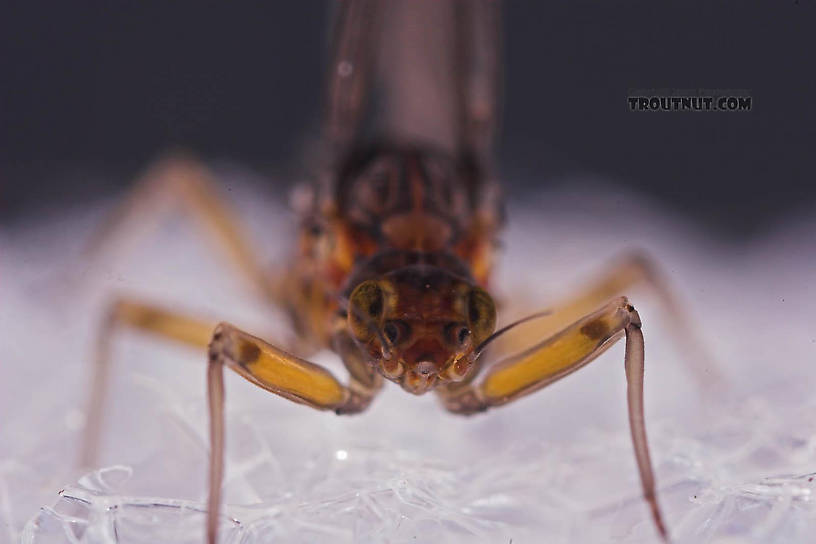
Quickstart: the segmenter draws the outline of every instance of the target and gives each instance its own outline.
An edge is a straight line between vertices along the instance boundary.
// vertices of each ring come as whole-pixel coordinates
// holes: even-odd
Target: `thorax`
[[[302,290],[308,286],[309,293],[292,294],[299,304],[311,308],[323,307],[318,315],[300,316],[300,321],[312,321],[311,329],[321,329],[319,336],[325,339],[340,299],[359,282],[404,266],[427,264],[443,267],[483,285],[488,282],[496,233],[500,222],[500,204],[478,172],[465,161],[452,159],[447,154],[428,149],[409,147],[381,147],[368,149],[352,154],[338,167],[332,179],[317,187],[308,206],[303,209],[298,249],[291,273]],[[293,307],[293,313],[304,313]]]

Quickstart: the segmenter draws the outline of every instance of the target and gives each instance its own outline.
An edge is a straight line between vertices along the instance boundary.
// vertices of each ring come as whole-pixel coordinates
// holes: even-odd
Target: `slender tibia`
[[[662,540],[668,540],[668,534],[658,504],[655,488],[655,481],[649,451],[645,425],[644,410],[644,373],[645,369],[644,342],[639,315],[634,310],[632,322],[626,327],[625,370],[627,386],[628,414],[632,439],[641,480],[644,497],[650,507],[652,517]]]
[[[290,400],[321,410],[333,410],[339,413],[354,413],[364,409],[367,404],[359,405],[359,396],[335,379],[329,371],[317,365],[288,353],[256,337],[250,335],[226,323],[222,323],[215,329],[210,344],[207,382],[211,436],[207,530],[207,542],[214,544],[216,540],[220,506],[224,459],[224,402],[223,367],[226,366],[253,384]]]
[[[127,327],[146,332],[162,338],[179,342],[192,347],[206,348],[215,323],[206,320],[192,317],[151,305],[128,299],[119,299],[110,305],[100,329],[94,358],[91,382],[91,388],[85,428],[78,465],[85,468],[95,466],[105,409],[105,397],[109,381],[112,339],[118,327]]]
[[[221,496],[221,485],[223,480],[224,464],[224,409],[225,399],[223,379],[223,365],[218,356],[213,356],[211,351],[209,359],[207,377],[207,389],[210,424],[210,449],[207,512],[207,543],[215,544],[216,540]]]
[[[572,373],[591,362],[622,337],[626,336],[625,365],[630,428],[645,499],[649,504],[656,527],[662,538],[667,540],[667,533],[657,502],[654,477],[649,454],[645,425],[643,400],[644,346],[640,317],[625,297],[619,297],[596,311],[578,320],[561,331],[526,350],[490,366],[484,378],[467,387],[453,388],[441,391],[444,404],[451,411],[465,414],[474,413],[511,402],[540,389]]]

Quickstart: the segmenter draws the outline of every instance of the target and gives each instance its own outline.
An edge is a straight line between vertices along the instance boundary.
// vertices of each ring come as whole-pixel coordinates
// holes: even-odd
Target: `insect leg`
[[[209,346],[208,383],[208,398],[210,413],[211,444],[207,531],[207,541],[212,544],[216,541],[224,460],[224,399],[223,366],[228,367],[253,384],[290,400],[321,410],[333,410],[339,413],[352,413],[365,408],[354,410],[357,400],[353,392],[338,381],[324,368],[290,354],[256,337],[250,335],[226,323],[222,323],[215,329]]]
[[[144,331],[164,338],[202,349],[208,345],[215,322],[188,316],[182,314],[132,300],[120,299],[110,305],[100,329],[95,352],[86,422],[79,460],[79,466],[86,467],[95,466],[104,414],[104,406],[110,371],[110,356],[111,342],[117,329],[122,326]]]
[[[508,403],[540,389],[574,372],[592,361],[622,337],[626,337],[625,367],[630,428],[645,499],[649,505],[654,522],[662,538],[667,540],[667,533],[656,498],[654,477],[649,454],[643,409],[644,346],[640,317],[625,297],[620,297],[573,323],[554,335],[518,354],[509,357],[488,368],[484,378],[465,388],[448,392],[443,401],[449,410],[460,413],[473,413]]]
[[[341,359],[349,374],[349,388],[351,395],[349,402],[337,413],[356,413],[365,410],[382,387],[384,382],[383,378],[369,362],[350,335],[346,330],[341,330],[334,333],[331,341],[332,349]]]
[[[249,283],[262,295],[274,302],[278,300],[278,286],[266,268],[259,263],[255,252],[245,233],[214,187],[213,176],[204,166],[194,160],[178,157],[172,157],[157,162],[138,180],[132,192],[111,215],[90,244],[89,251],[93,253],[121,246],[123,241],[131,242],[136,235],[143,237],[159,226],[163,220],[176,211],[181,211],[202,227],[210,240],[224,252]]]
[[[655,295],[663,314],[669,320],[669,328],[680,350],[688,361],[690,370],[706,392],[726,383],[717,364],[708,353],[683,305],[675,295],[668,279],[657,262],[643,251],[632,251],[619,256],[612,260],[598,277],[579,292],[578,296],[573,296],[552,306],[551,316],[536,321],[534,326],[524,327],[497,340],[495,350],[504,353],[513,353],[530,345],[543,337],[556,332],[568,324],[594,310],[611,299],[637,287],[644,286]],[[517,308],[512,314],[525,315],[531,308]]]

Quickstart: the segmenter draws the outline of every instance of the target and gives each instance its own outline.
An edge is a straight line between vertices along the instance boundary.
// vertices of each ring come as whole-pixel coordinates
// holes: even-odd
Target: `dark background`
[[[605,179],[659,200],[727,237],[751,237],[791,214],[811,210],[816,199],[812,159],[816,141],[816,37],[816,12],[812,0],[761,2],[612,3],[608,2],[507,2],[504,17],[506,74],[503,136],[499,151],[501,170],[515,193],[581,176]],[[298,171],[305,143],[314,135],[319,113],[328,21],[327,2],[105,2],[14,2],[4,5],[0,19],[0,215],[7,219],[122,189],[150,159],[174,148],[191,149],[207,159],[232,159],[273,177]],[[751,113],[632,113],[627,110],[626,93],[633,88],[748,89],[754,99]]]

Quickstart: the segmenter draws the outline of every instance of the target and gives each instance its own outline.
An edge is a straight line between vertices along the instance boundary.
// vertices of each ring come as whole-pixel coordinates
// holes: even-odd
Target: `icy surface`
[[[285,327],[280,315],[263,306],[191,224],[170,219],[157,231],[141,233],[95,264],[76,260],[83,243],[111,203],[94,203],[0,233],[0,543],[201,542],[203,531],[207,452],[204,355],[132,333],[118,336],[99,470],[84,475],[73,468],[83,421],[92,341],[105,303],[115,293],[127,293],[232,322],[264,336],[280,336]],[[221,543],[273,542],[655,542],[655,533],[640,492],[626,418],[621,346],[615,346],[589,367],[543,391],[501,409],[468,419],[445,414],[432,396],[416,398],[390,386],[366,414],[348,419],[313,411],[255,389],[234,375],[227,376],[227,467]],[[728,394],[705,400],[649,293],[632,296],[643,318],[647,345],[646,414],[661,503],[675,542],[812,542],[816,526],[816,397],[816,350],[814,221],[802,220],[779,228],[747,247],[720,244],[629,194],[592,198],[579,191],[541,194],[522,205],[513,204],[497,284],[507,300],[522,295],[541,304],[571,289],[618,251],[634,247],[649,249],[666,267],[715,358],[723,365],[731,383]],[[234,171],[221,173],[266,261],[285,256],[293,219],[279,201],[251,192]],[[343,375],[330,353],[316,359]]]

